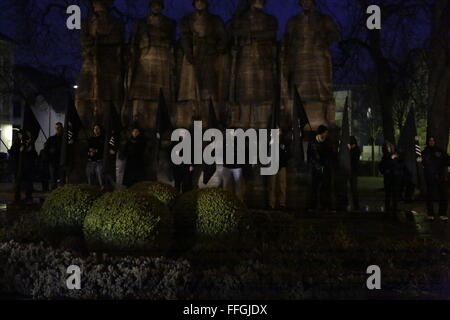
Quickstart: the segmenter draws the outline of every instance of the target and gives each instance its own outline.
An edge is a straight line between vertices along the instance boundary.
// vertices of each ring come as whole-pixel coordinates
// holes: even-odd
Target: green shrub
[[[88,185],[72,185],[68,184],[55,190],[47,196],[41,210],[39,217],[44,227],[56,230],[65,231],[81,231],[85,217],[95,200],[101,195],[101,191],[96,187]]]
[[[143,193],[138,193],[127,190],[124,190],[106,194],[97,200],[92,207],[85,219],[83,229],[86,242],[91,249],[95,249],[111,251],[129,251],[133,252],[166,250],[169,246],[172,235],[173,225],[173,220],[170,212],[168,208],[154,197]]]
[[[48,233],[46,233],[39,220],[37,219],[35,214],[22,214],[14,221],[9,225],[5,225],[0,227],[0,242],[8,242],[12,240],[22,243],[39,242],[45,240]]]
[[[191,191],[181,196],[176,202],[174,207],[175,223],[175,228],[179,239],[184,243],[195,238],[202,240],[227,240],[236,239],[248,232],[250,227],[250,217],[249,212],[243,202],[238,199],[232,194],[221,189],[210,188]]]
[[[153,196],[166,205],[170,207],[174,204],[175,199],[177,198],[179,194],[177,190],[173,187],[169,185],[159,182],[143,182],[136,184],[129,189],[132,191],[141,191]]]

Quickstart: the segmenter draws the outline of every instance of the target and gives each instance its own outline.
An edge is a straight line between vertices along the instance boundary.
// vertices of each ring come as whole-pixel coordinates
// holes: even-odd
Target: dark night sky
[[[70,31],[65,28],[66,15],[64,10],[55,7],[45,15],[44,12],[49,3],[56,3],[60,5],[81,4],[84,0],[0,0],[0,32],[9,36],[20,43],[16,50],[16,63],[32,65],[44,71],[53,72],[67,66],[70,70],[71,77],[75,77],[80,66],[78,39],[78,32]],[[391,19],[383,22],[383,47],[387,55],[395,59],[401,59],[402,53],[422,45],[427,37],[429,30],[426,12],[417,12],[409,17],[403,17],[401,23],[396,19]],[[366,32],[365,27],[365,21],[361,19],[361,10],[354,7],[355,0],[319,0],[319,9],[323,12],[331,15],[338,25],[345,40],[353,35],[354,26],[359,24],[361,31],[356,35],[364,40]],[[300,11],[297,0],[267,0],[266,11],[276,16],[279,22],[279,35],[281,39],[287,20]],[[165,13],[170,17],[177,20],[192,10],[191,0],[167,0]],[[135,18],[144,18],[148,12],[147,0],[117,0],[115,4],[117,9],[123,12],[127,12],[127,3],[137,9],[130,14]],[[226,21],[230,19],[233,12],[233,0],[212,0],[211,11],[219,15]],[[36,5],[32,12],[31,18],[20,13],[16,7],[21,3],[32,3]],[[358,55],[357,61],[362,69],[369,69],[371,65],[367,56],[361,51]],[[335,64],[340,59],[340,52],[335,45],[333,52]],[[23,35],[31,32],[34,36],[34,41],[24,41]],[[401,3],[402,0],[374,0],[373,3],[381,3],[385,1],[396,1]],[[85,7],[82,15],[88,14]],[[356,81],[347,79],[342,81]],[[338,69],[335,74],[340,74]],[[45,29],[42,24],[46,25]]]

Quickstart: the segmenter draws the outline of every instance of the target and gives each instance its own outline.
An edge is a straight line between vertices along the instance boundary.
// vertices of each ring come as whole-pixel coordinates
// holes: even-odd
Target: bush
[[[130,192],[129,189],[106,194],[96,201],[86,217],[83,229],[86,242],[90,248],[103,250],[140,252],[141,251],[166,250],[170,242],[172,234],[172,228],[173,220],[170,212],[168,208],[154,197],[142,193]]]
[[[58,188],[48,195],[42,207],[39,217],[44,227],[64,231],[81,231],[85,217],[95,200],[101,195],[101,191],[96,187],[88,185],[65,185],[65,186]]]
[[[174,204],[175,200],[179,194],[177,190],[173,187],[169,185],[163,183],[157,182],[143,182],[136,184],[129,189],[132,191],[141,191],[153,196],[166,205],[170,207]]]
[[[34,242],[38,242],[46,240],[48,233],[46,233],[40,222],[34,214],[24,214],[26,215],[21,215],[13,222],[9,225],[0,226],[0,242],[7,242],[13,240],[22,243]]]
[[[176,202],[174,207],[175,223],[175,228],[178,238],[186,245],[193,245],[186,242],[198,238],[201,240],[230,240],[240,236],[248,231],[250,227],[249,219],[250,217],[249,212],[243,202],[238,199],[232,194],[221,189],[209,188],[191,191],[181,196]]]

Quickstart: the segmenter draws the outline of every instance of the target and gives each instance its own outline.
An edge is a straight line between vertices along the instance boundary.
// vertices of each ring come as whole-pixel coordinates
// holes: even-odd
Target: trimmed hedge
[[[101,191],[96,187],[88,185],[78,185],[68,184],[56,189],[47,196],[39,214],[39,219],[45,228],[62,231],[81,231],[85,217],[96,199],[101,196]]]
[[[168,208],[157,199],[147,194],[132,192],[128,190],[122,190],[106,194],[97,200],[94,204],[86,217],[83,228],[85,239],[89,248],[98,250],[117,251],[129,251],[134,252],[167,250],[170,244],[173,231],[173,221],[172,216]]]
[[[175,228],[177,235],[178,241],[190,247],[195,239],[204,240],[230,240],[230,236],[235,239],[248,232],[250,228],[250,214],[243,202],[227,191],[215,188],[208,188],[191,191],[178,198],[174,207]]]
[[[173,205],[176,199],[179,195],[178,191],[173,187],[167,184],[159,182],[141,182],[134,185],[128,190],[135,191],[141,191],[146,193],[156,198],[164,204],[170,207]]]

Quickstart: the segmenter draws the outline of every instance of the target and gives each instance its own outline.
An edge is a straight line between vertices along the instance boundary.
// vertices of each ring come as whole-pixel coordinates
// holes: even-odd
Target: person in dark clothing
[[[385,205],[385,212],[396,213],[398,208],[398,202],[402,178],[404,167],[402,162],[392,143],[386,142],[383,147],[383,157],[380,163],[380,167],[379,168],[384,177]]]
[[[350,181],[350,188],[352,197],[353,205],[354,210],[359,210],[360,206],[359,204],[358,187],[358,177],[360,160],[361,154],[361,150],[358,144],[356,137],[352,136],[350,138],[349,150],[350,148],[350,161],[351,169],[349,183]]]
[[[194,167],[190,164],[172,164],[173,176],[175,183],[175,187],[179,193],[184,193],[192,190],[192,183]],[[181,135],[181,139],[179,142],[172,144],[172,149],[177,145],[183,141],[185,137]],[[183,149],[178,152],[178,157],[183,157]],[[192,152],[191,155],[192,157]]]
[[[88,159],[86,169],[87,180],[89,185],[94,185],[94,181],[93,177],[95,176],[99,185],[103,190],[104,186],[103,164],[103,160],[104,142],[105,144],[103,133],[101,127],[98,125],[94,125],[93,130],[93,135],[88,140]]]
[[[124,175],[124,179],[123,184],[128,187],[133,185],[144,180],[145,178],[145,154],[147,146],[147,140],[142,134],[139,128],[136,127],[131,130],[131,136],[125,143],[123,147],[123,156],[126,160]]]
[[[17,178],[16,177],[16,174],[18,170],[19,158],[21,143],[21,137],[22,135],[20,131],[15,130],[13,136],[12,146],[11,147],[8,151],[8,163],[9,169],[12,174],[13,179]]]
[[[61,151],[63,139],[63,131],[64,129],[62,123],[58,122],[55,127],[56,134],[50,137],[46,142],[44,148],[46,153],[47,153],[49,164],[50,177],[51,191],[57,188],[59,183],[60,177],[60,173]]]
[[[25,201],[28,202],[32,201],[33,184],[34,180],[35,169],[37,157],[37,153],[35,149],[34,142],[31,137],[31,134],[27,131],[21,133],[20,142],[20,147],[18,156],[18,160],[15,183],[15,202],[19,202],[21,199],[21,193],[24,188],[25,194]]]
[[[42,149],[39,154],[38,159],[38,165],[39,179],[42,187],[42,191],[44,192],[48,192],[49,190],[49,183],[50,177],[49,166],[48,157],[47,153],[45,149]]]
[[[286,194],[287,187],[287,170],[288,162],[291,158],[290,141],[281,129],[279,129],[279,170],[277,174],[269,177],[269,205],[271,209],[275,209],[278,203],[281,210],[286,209],[287,193]]]
[[[406,165],[402,168],[404,169],[402,177],[401,187],[400,190],[401,198],[407,203],[412,203],[416,186],[415,185],[413,181],[413,175],[411,171],[410,171]]]
[[[331,183],[332,165],[334,157],[332,146],[328,139],[329,130],[326,126],[321,125],[318,129],[316,135],[308,146],[307,155],[308,163],[311,168],[311,187],[310,206],[310,210],[317,211],[319,198],[324,210],[329,210],[331,207],[330,195],[331,191]]]
[[[427,195],[426,199],[427,207],[428,220],[434,220],[434,202],[439,201],[439,216],[442,221],[448,221],[447,211],[448,209],[448,191],[449,177],[448,168],[450,165],[450,156],[442,149],[437,146],[436,141],[434,137],[430,137],[427,142],[427,146],[422,153],[422,157],[417,160],[423,164],[425,177],[427,188]]]
[[[226,130],[226,135],[228,135],[225,139],[223,157],[224,157],[224,161],[222,173],[223,188],[235,194],[236,197],[242,201],[244,200],[246,189],[244,178],[244,169],[246,166],[246,162],[248,165],[250,161],[249,154],[249,144],[247,138],[244,145],[244,150],[240,150],[238,149],[237,128],[231,128],[231,130]],[[233,154],[234,158],[232,163],[227,161],[228,156],[227,151],[228,147],[233,147]],[[244,157],[244,163],[238,163],[239,157]],[[238,152],[242,151],[242,155]],[[231,142],[232,139],[235,142]]]

